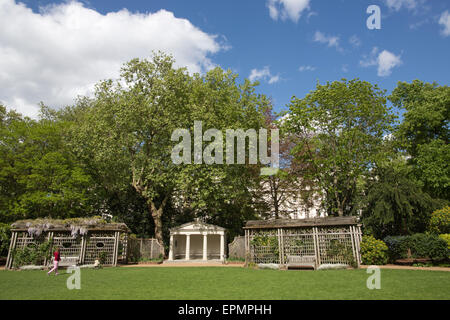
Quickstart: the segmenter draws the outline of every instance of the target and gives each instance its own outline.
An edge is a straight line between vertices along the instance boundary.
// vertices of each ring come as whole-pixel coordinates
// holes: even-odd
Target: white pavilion
[[[204,223],[199,221],[194,221],[170,229],[170,245],[168,262],[197,261],[206,261],[210,260],[221,261],[225,261],[225,229],[221,227]]]

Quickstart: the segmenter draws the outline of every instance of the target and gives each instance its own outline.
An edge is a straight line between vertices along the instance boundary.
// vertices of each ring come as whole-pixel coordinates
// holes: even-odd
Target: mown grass
[[[370,290],[365,286],[368,276],[365,269],[351,270],[301,271],[258,270],[243,268],[210,267],[126,268],[119,268],[89,269],[81,269],[81,290],[68,290],[65,283],[70,275],[62,269],[59,276],[47,276],[45,271],[0,271],[0,299],[154,299],[195,300],[266,299],[270,300],[291,299],[444,299],[450,299],[450,272],[414,270],[381,270],[381,290]]]

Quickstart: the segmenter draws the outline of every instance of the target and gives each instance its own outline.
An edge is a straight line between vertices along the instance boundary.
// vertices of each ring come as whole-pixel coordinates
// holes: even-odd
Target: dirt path
[[[385,265],[377,266],[381,269],[390,269],[409,270],[420,270],[439,271],[450,271],[450,268],[448,267],[420,267],[406,266],[394,265],[390,264],[392,265]],[[360,267],[365,269],[369,267],[365,265],[360,265],[362,266]]]
[[[233,263],[233,264],[211,263],[192,262],[192,263],[185,262],[181,263],[174,263],[152,264],[141,264],[123,265],[119,266],[122,267],[242,267],[244,266],[243,262],[242,264],[237,264]]]

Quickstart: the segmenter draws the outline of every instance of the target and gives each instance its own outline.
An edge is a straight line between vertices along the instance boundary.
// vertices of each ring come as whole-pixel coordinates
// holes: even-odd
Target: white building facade
[[[170,229],[170,244],[168,262],[183,261],[225,261],[225,247],[226,243],[225,238],[225,229],[221,227],[204,223],[199,221],[195,221],[181,225],[177,227]]]

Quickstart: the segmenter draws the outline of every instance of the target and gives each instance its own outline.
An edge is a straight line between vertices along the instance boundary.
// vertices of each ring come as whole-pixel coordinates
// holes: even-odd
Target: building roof
[[[329,217],[306,219],[283,219],[261,220],[252,220],[247,222],[244,229],[262,229],[281,228],[304,227],[334,226],[339,226],[358,225],[357,217],[349,216],[344,217]]]
[[[171,228],[170,231],[171,232],[183,230],[202,230],[221,231],[225,231],[225,228],[218,226],[210,224],[205,223],[200,221],[194,221],[192,222],[186,223],[176,227]]]
[[[51,219],[47,218],[31,220],[21,220],[14,222],[11,226],[11,231],[27,231],[33,233],[37,228],[40,232],[55,231],[72,231],[76,228],[78,229],[82,228],[88,231],[115,231],[130,232],[130,230],[125,223],[109,223],[99,217],[91,217],[89,218],[76,218],[61,220],[63,219]]]

